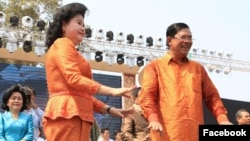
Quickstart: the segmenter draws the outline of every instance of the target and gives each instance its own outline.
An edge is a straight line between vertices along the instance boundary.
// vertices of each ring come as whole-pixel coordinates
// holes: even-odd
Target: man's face
[[[170,49],[170,50],[174,55],[179,56],[183,56],[183,57],[187,55],[193,43],[192,33],[191,32],[189,28],[185,28],[177,32],[177,34],[173,37],[166,37],[168,38],[168,42]]]
[[[121,137],[120,133],[117,133],[116,137],[115,135],[115,139],[118,141],[121,141],[122,140]]]
[[[103,134],[103,137],[105,140],[110,139],[110,135],[109,130],[105,130]]]
[[[238,118],[238,124],[241,125],[250,125],[250,114],[247,112],[243,111],[241,114],[241,116],[242,117]]]

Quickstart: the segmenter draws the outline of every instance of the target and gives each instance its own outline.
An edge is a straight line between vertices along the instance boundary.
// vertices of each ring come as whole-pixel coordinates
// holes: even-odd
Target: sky
[[[123,32],[125,35],[131,33],[135,35],[141,34],[145,37],[151,36],[154,38],[162,37],[160,38],[165,39],[166,28],[171,24],[178,22],[184,22],[188,24],[191,30],[194,39],[193,48],[205,49],[218,51],[229,52],[233,53],[232,59],[250,62],[250,56],[248,51],[250,51],[250,7],[249,9],[250,1],[248,0],[241,0],[237,1],[233,0],[173,0],[96,0],[63,0],[63,5],[73,2],[79,2],[85,4],[91,13],[85,18],[85,23],[90,26],[95,31],[102,29],[106,31],[112,30],[114,33]],[[214,72],[213,73],[207,72],[216,86],[222,98],[231,99],[250,102],[250,92],[249,88],[250,72],[236,71],[232,71],[228,76],[223,73],[218,74]]]

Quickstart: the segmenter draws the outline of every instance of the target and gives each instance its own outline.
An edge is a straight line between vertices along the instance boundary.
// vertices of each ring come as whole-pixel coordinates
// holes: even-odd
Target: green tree
[[[29,16],[35,20],[38,20],[40,16],[40,14],[52,14],[61,6],[62,0],[22,0],[1,0],[0,7],[0,8],[4,10],[0,10],[1,11],[3,11],[6,15],[6,21],[8,22],[10,17],[13,16],[17,16],[19,17],[19,21],[22,17],[26,16]]]
[[[15,16],[17,16],[19,19],[19,24],[17,28],[21,29],[22,27],[22,17],[27,16],[31,17],[33,20],[34,25],[32,29],[32,31],[36,30],[37,28],[35,25],[36,21],[40,18],[41,14],[45,15],[45,17],[48,15],[53,14],[62,4],[62,0],[0,0],[0,11],[4,12],[6,15],[5,24],[5,29],[9,28],[10,23],[9,22],[10,17]],[[0,63],[5,63],[24,64],[30,64],[30,62],[28,62],[17,60],[8,59],[2,58],[0,56]],[[3,41],[4,45],[6,45],[6,43],[7,42]]]
[[[0,0],[0,11],[5,11],[6,7],[7,7],[7,3],[6,0]]]

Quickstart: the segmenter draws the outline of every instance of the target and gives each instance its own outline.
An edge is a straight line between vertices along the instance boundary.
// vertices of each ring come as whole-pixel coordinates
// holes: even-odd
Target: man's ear
[[[172,39],[170,36],[167,36],[166,39],[166,46],[170,47],[169,46],[171,45]]]

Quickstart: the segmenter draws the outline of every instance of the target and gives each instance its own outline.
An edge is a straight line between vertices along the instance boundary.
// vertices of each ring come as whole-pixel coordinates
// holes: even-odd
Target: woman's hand
[[[133,114],[135,112],[134,108],[124,109],[120,109],[113,107],[111,107],[109,113],[110,114],[113,116],[118,117],[124,118],[125,117],[129,115],[129,114]]]
[[[124,88],[114,88],[111,93],[112,96],[123,96],[129,98],[131,98],[131,96],[129,92],[133,91],[136,87],[137,86],[132,86],[134,87]]]

